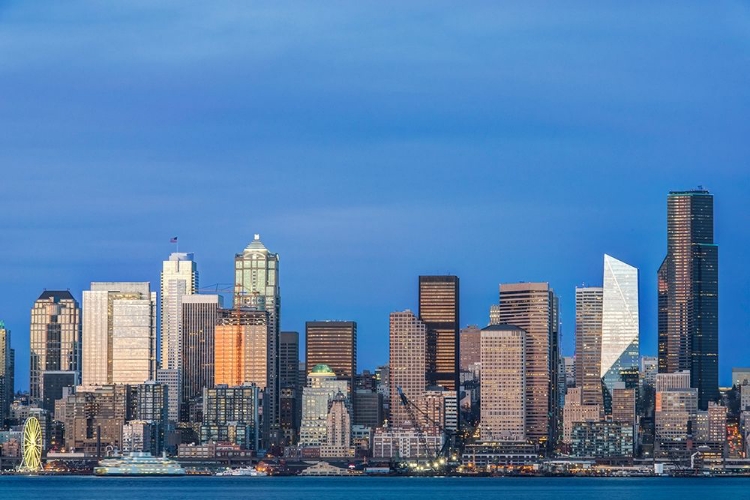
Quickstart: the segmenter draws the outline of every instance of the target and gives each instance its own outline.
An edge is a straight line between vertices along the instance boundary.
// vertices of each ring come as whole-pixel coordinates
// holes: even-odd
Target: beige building
[[[655,390],[658,392],[676,389],[688,389],[691,387],[690,378],[690,372],[686,370],[673,373],[657,373],[655,377]]]
[[[674,442],[685,443],[687,439],[689,422],[694,419],[697,412],[698,396],[697,389],[688,388],[684,389],[674,389],[656,392],[655,405],[655,436],[656,444]],[[659,376],[656,378],[658,384]]]
[[[636,422],[636,389],[626,389],[623,382],[619,384],[623,387],[614,386],[612,397],[612,411],[611,418],[613,422],[626,423],[634,426]]]
[[[92,282],[90,291],[83,291],[83,321],[82,344],[83,357],[82,374],[82,386],[95,386],[111,384],[139,384],[156,378],[156,293],[150,291],[149,282]]]
[[[500,324],[513,325],[523,329],[526,333],[525,373],[526,411],[526,438],[544,446],[550,441],[554,442],[558,432],[557,426],[559,413],[558,395],[559,355],[559,329],[558,300],[548,283],[515,283],[499,285],[499,306],[493,313],[495,320]]]
[[[563,409],[563,425],[562,442],[568,444],[572,443],[572,431],[576,423],[595,422],[600,421],[602,413],[602,408],[599,404],[591,405],[586,405],[582,404],[582,391],[578,386],[573,388],[568,388]]]
[[[326,438],[325,442],[321,448],[321,457],[347,457],[355,455],[352,447],[351,432],[351,420],[346,398],[343,394],[338,393],[331,399],[330,406],[326,419]]]
[[[471,325],[464,328],[460,331],[460,369],[463,371],[472,371],[475,365],[480,362],[480,355],[481,329],[475,325]]]
[[[390,358],[389,366],[391,427],[404,427],[410,418],[399,397],[398,388],[412,401],[416,402],[423,397],[426,387],[425,371],[426,333],[426,327],[411,311],[407,310],[402,312],[394,312],[390,314]]]
[[[576,387],[581,390],[581,405],[603,405],[601,370],[602,333],[603,299],[603,287],[576,287],[576,313],[575,336],[576,347],[575,366]]]
[[[526,356],[526,332],[519,327],[508,325],[491,325],[481,331],[481,342],[480,347],[482,371],[481,380],[480,438],[484,441],[525,441],[526,418],[525,400],[526,388],[525,378]]]
[[[443,446],[443,434],[438,428],[434,427],[423,429],[424,444],[420,438],[419,434],[413,427],[403,428],[381,428],[376,428],[373,438],[373,459],[388,459],[398,457],[402,459],[413,459],[434,457]]]

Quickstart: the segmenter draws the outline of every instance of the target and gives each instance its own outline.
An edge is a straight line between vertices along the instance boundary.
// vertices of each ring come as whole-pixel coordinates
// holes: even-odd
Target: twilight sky
[[[303,331],[306,319],[351,319],[359,322],[359,368],[371,368],[388,360],[388,312],[417,307],[417,275],[455,273],[461,279],[461,323],[485,325],[500,282],[549,281],[561,297],[564,354],[573,354],[576,284],[601,285],[604,252],[641,269],[641,352],[656,354],[656,271],[666,252],[666,194],[702,185],[715,195],[716,240],[720,247],[720,382],[729,384],[731,366],[750,365],[750,267],[747,263],[750,234],[750,10],[749,2],[518,2],[516,6],[430,2],[157,2],[0,2],[0,9],[0,317],[12,331],[17,356],[17,387],[28,388],[28,326],[31,306],[43,289],[70,288],[78,300],[91,281],[149,281],[158,289],[160,264],[174,248],[168,238],[178,235],[181,251],[195,252],[202,286],[232,282],[233,257],[259,232],[269,250],[281,253],[282,329]]]

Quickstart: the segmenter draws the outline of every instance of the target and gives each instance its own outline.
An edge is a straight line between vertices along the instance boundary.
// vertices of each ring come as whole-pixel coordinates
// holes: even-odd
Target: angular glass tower
[[[604,255],[601,344],[601,375],[605,401],[610,400],[616,383],[623,381],[623,373],[637,371],[639,366],[639,319],[638,296],[638,269],[610,256]]]

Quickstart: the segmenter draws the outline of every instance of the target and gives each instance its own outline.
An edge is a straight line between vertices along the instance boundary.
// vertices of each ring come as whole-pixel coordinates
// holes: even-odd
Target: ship
[[[262,477],[267,476],[267,473],[260,471],[253,467],[243,467],[234,469],[230,468],[216,473],[217,476],[241,476]]]
[[[164,456],[160,457],[155,457],[147,452],[133,452],[126,456],[105,459],[100,461],[99,466],[94,468],[94,475],[99,476],[185,476],[185,470],[176,461],[169,459]]]

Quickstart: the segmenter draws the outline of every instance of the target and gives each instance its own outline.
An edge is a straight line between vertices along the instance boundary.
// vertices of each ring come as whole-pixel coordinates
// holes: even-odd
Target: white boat
[[[260,477],[267,476],[267,473],[258,470],[253,467],[243,467],[241,468],[234,468],[236,469],[228,468],[223,471],[216,473],[217,476],[243,476]]]
[[[100,461],[99,466],[94,469],[95,476],[181,476],[185,475],[185,471],[176,461],[163,457],[155,457],[147,452],[133,452],[126,456],[105,459]]]

